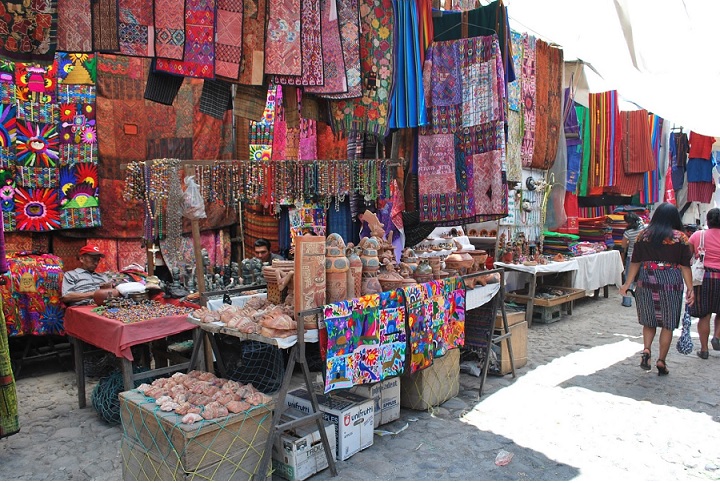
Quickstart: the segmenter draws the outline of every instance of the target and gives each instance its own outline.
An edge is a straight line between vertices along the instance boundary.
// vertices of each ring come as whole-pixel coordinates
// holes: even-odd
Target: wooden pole
[[[191,223],[194,253],[195,257],[196,275],[198,292],[200,293],[200,306],[206,306],[205,294],[206,290],[204,275],[205,275],[201,249],[202,249],[201,242],[199,224],[199,220],[193,219]],[[208,372],[214,373],[212,347],[207,333],[204,333],[205,340],[203,345],[204,349],[205,365]]]

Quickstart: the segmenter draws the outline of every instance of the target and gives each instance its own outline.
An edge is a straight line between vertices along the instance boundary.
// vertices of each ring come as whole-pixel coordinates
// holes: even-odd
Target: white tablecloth
[[[484,286],[478,285],[472,289],[466,291],[466,310],[470,310],[481,306],[490,301],[495,294],[499,291],[500,285],[499,283],[490,283]]]
[[[567,261],[561,262],[556,262],[550,261],[544,265],[535,265],[529,266],[521,264],[511,264],[500,262],[495,262],[494,264],[496,268],[504,268],[507,270],[519,271],[533,274],[558,273],[568,271],[578,270],[578,263],[576,257]]]
[[[575,288],[583,289],[588,292],[601,288],[607,285],[615,285],[619,288],[622,284],[622,274],[624,269],[621,256],[619,250],[610,250],[593,254],[580,256],[575,258],[578,264],[578,268],[575,274],[573,286]]]

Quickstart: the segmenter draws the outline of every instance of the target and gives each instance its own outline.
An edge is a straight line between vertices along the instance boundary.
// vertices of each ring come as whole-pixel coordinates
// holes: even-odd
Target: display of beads
[[[98,314],[111,319],[120,321],[126,324],[130,324],[156,318],[188,314],[194,310],[193,308],[160,303],[153,300],[146,300],[138,303],[130,299],[120,298],[116,298],[107,300],[105,305],[92,309]]]

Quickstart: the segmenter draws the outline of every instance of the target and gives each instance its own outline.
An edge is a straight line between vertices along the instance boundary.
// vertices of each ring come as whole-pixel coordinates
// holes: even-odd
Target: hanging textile
[[[411,286],[404,288],[407,311],[408,347],[408,356],[410,360],[408,366],[408,373],[412,374],[432,365],[434,358],[442,356],[449,350],[463,345],[465,334],[464,330],[465,320],[465,288],[460,278],[450,278]]]
[[[156,70],[186,77],[205,78],[215,78],[215,34],[216,10],[215,0],[186,0],[185,7],[185,39],[183,60],[179,60],[158,58],[156,62]]]
[[[690,150],[689,148],[688,158],[711,159],[712,146],[715,141],[714,137],[702,135],[691,131],[689,141]]]
[[[243,26],[243,4],[242,0],[217,0],[217,38],[215,47],[216,51],[215,66],[215,71],[216,75],[232,80],[237,80],[240,74],[240,66],[242,58]]]
[[[656,169],[655,158],[652,151],[650,126],[648,124],[648,112],[643,110],[621,112],[619,120],[622,134],[620,141],[620,165],[615,168],[621,174],[617,176],[613,192],[626,195],[634,195],[643,189],[644,179],[644,173]]]
[[[405,328],[405,298],[402,290],[393,290],[377,294],[367,295],[359,298],[330,304],[324,307],[324,316],[328,335],[325,386],[326,393],[336,389],[351,387],[355,385],[378,382],[402,374],[404,366],[407,342]]]
[[[360,56],[360,38],[361,30],[360,23],[359,0],[337,0],[338,19],[340,31],[342,53],[347,85],[344,93],[336,94],[323,94],[323,97],[331,99],[348,99],[362,97],[362,80]]]
[[[55,54],[57,35],[57,0],[33,1],[2,0],[1,2],[4,14],[0,18],[0,55],[14,60],[41,61],[52,61]]]
[[[239,83],[249,85],[262,85],[264,77],[264,64],[266,9],[267,5],[266,0],[243,0],[243,30],[241,71],[239,79]]]
[[[395,19],[391,0],[361,0],[361,20],[360,51],[367,54],[362,56],[361,62],[362,84],[362,98],[332,101],[330,107],[334,130],[342,133],[361,132],[383,137],[388,133],[389,100],[393,87],[394,66],[393,61],[393,52],[395,47],[394,32]]]
[[[273,76],[273,82],[277,84],[304,86],[320,86],[324,85],[323,55],[321,29],[321,13],[320,0],[301,0],[299,32],[301,59],[289,59],[287,50],[280,56],[274,56],[276,61],[285,62],[291,61],[292,69],[286,67],[272,68],[266,64],[266,73],[273,74],[272,70],[281,70],[280,75]],[[266,56],[268,52],[268,48],[274,36],[278,36],[283,43],[291,40],[294,54],[297,41],[293,41],[289,31],[287,37],[269,28],[266,43]],[[292,73],[286,75],[283,71],[290,70],[297,71],[296,63],[300,61],[301,66],[299,75]],[[284,9],[281,14],[287,14]],[[296,34],[293,30],[292,35]],[[271,22],[273,17],[271,13]]]
[[[589,94],[589,120],[591,128],[591,147],[589,171],[589,194],[601,194],[604,187],[610,187],[615,185],[615,172],[616,160],[619,156],[621,132],[620,130],[618,100],[616,91]]]
[[[93,50],[92,41],[92,25],[91,0],[58,0],[57,9],[58,14],[57,29],[57,50],[68,52],[90,52]]]
[[[154,0],[153,10],[154,18],[154,46],[157,57],[169,59],[182,60],[184,55],[185,32],[184,28],[185,24],[185,0]]]
[[[523,108],[523,134],[521,152],[521,156],[522,166],[529,167],[532,163],[534,153],[535,135],[536,113],[536,38],[523,33],[523,52],[522,63],[521,92]]]
[[[692,182],[688,181],[687,196],[687,201],[690,202],[711,203],[716,187],[714,182]]]
[[[589,109],[576,103],[575,109],[578,117],[578,122],[580,127],[582,146],[582,152],[581,167],[578,185],[578,196],[586,196],[588,193],[588,188],[590,172],[591,136],[591,127],[589,115]]]
[[[554,164],[561,119],[561,104],[563,57],[563,53],[561,49],[552,46],[541,40],[537,40],[535,50],[536,57],[535,62],[536,71],[535,100],[534,107],[535,117],[533,154],[530,167],[540,169],[548,169]]]
[[[92,15],[92,40],[93,50],[97,52],[118,52],[120,48],[118,25],[119,21],[118,0],[97,0],[91,1]]]
[[[146,57],[155,57],[155,52],[154,46],[155,42],[153,34],[154,27],[153,4],[153,0],[118,0],[119,20],[120,53],[123,55]]]
[[[421,65],[423,65],[425,60],[425,53],[427,49],[434,40],[433,11],[432,6],[432,0],[416,0],[419,19],[420,59]]]
[[[651,135],[651,145],[656,168],[654,170],[644,174],[645,179],[643,189],[640,193],[640,204],[650,204],[660,202],[660,188],[659,181],[660,177],[659,170],[659,165],[660,147],[663,129],[663,119],[657,115],[649,114],[648,119]]]
[[[688,158],[689,146],[687,134],[680,132],[672,132],[669,139],[669,144],[668,151],[670,159],[670,163],[672,170],[672,177],[673,187],[676,192],[680,190],[684,185],[686,168]]]
[[[322,17],[321,24],[321,41],[324,77],[324,81],[323,85],[317,86],[308,86],[304,88],[304,92],[314,94],[339,94],[346,93],[348,88],[347,86],[346,67],[344,62],[342,44],[340,32],[337,0],[321,0],[321,13]]]
[[[443,223],[471,222],[483,216],[502,217],[507,214],[507,183],[504,164],[505,148],[503,100],[505,96],[499,45],[495,36],[434,43],[427,52],[424,70],[429,126],[421,128],[418,143],[418,186],[421,221]]]
[[[508,182],[520,182],[522,179],[522,163],[521,154],[523,134],[522,76],[518,75],[515,81],[508,83],[508,128],[507,151],[507,176]],[[512,59],[515,72],[522,73],[522,60],[524,43],[522,34],[513,31],[511,32],[512,50],[513,54]]]
[[[567,163],[566,190],[573,193],[577,190],[582,161],[582,142],[580,138],[580,126],[576,109],[576,104],[570,96],[570,88],[565,88],[564,123],[565,143],[567,151]]]
[[[0,305],[0,439],[18,433],[20,429],[18,413],[18,405],[15,381],[11,364],[10,355],[10,350],[8,340],[8,333],[4,316],[2,312],[2,308]]]
[[[416,0],[392,0],[396,16],[395,23],[396,29],[395,33],[396,47],[395,84],[392,92],[389,125],[390,129],[399,128],[412,128],[426,125],[428,121],[424,94],[422,73],[423,67],[420,61],[420,52],[421,48],[419,34],[419,18]]]

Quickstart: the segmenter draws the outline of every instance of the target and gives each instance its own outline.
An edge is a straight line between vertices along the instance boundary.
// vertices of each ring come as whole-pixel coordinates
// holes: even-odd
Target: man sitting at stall
[[[109,277],[103,273],[99,273],[95,271],[100,261],[105,255],[100,251],[99,247],[91,245],[84,245],[79,252],[79,259],[81,267],[64,273],[62,285],[62,296],[61,300],[68,306],[88,305],[94,302],[93,295],[96,290],[113,288],[113,284],[109,281]]]
[[[262,238],[258,238],[254,244],[254,252],[255,258],[259,259],[264,265],[266,263],[271,264],[272,260],[285,260],[282,256],[278,254],[270,253],[271,246],[270,242],[266,239]]]

